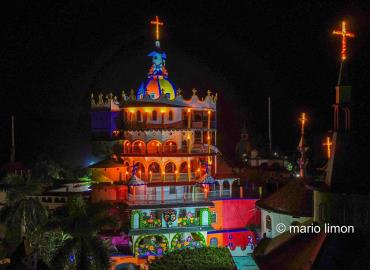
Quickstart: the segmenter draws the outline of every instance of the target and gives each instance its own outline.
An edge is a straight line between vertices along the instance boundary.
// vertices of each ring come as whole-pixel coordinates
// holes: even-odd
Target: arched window
[[[147,143],[147,150],[148,154],[158,154],[162,151],[162,147],[160,146],[162,146],[160,142],[155,140],[152,140]]]
[[[155,162],[153,162],[149,165],[148,169],[150,172],[155,173],[160,173],[161,171],[159,164]]]
[[[137,122],[141,122],[142,121],[141,116],[141,112],[138,110],[136,113],[136,118]]]
[[[152,112],[152,121],[157,121],[157,112],[158,111],[154,110]]]
[[[176,165],[172,162],[168,162],[165,167],[165,172],[168,173],[174,173],[176,170]]]
[[[169,121],[173,121],[173,112],[171,109],[169,112]]]
[[[138,177],[143,178],[145,175],[145,168],[143,164],[139,162],[136,162],[135,165],[137,168],[136,174]]]
[[[183,162],[182,164],[181,162],[180,169],[180,173],[187,173],[188,171],[187,162]]]
[[[177,152],[177,144],[175,142],[171,141],[167,141],[166,143],[165,141],[164,148],[164,152],[169,153],[173,153]]]
[[[213,247],[218,247],[218,239],[214,237],[212,238],[211,238],[210,242],[210,246]]]
[[[271,230],[272,228],[272,223],[271,218],[268,214],[266,217],[266,228],[267,230]]]
[[[145,152],[145,150],[146,146],[144,142],[140,141],[134,141],[136,142],[132,143],[132,153],[139,154],[144,154]]]

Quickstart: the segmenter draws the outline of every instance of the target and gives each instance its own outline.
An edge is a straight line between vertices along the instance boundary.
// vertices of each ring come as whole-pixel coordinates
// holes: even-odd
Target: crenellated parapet
[[[209,89],[207,92],[207,96],[200,98],[197,94],[197,90],[195,89],[192,90],[192,95],[189,99],[185,99],[182,94],[182,90],[178,88],[177,93],[175,98],[171,100],[167,95],[162,95],[158,98],[154,99],[147,95],[146,95],[141,98],[137,99],[134,90],[131,90],[129,96],[123,90],[119,98],[111,93],[104,96],[101,92],[97,95],[91,94],[91,109],[105,109],[118,110],[123,107],[131,106],[140,105],[141,102],[149,105],[150,107],[150,102],[154,104],[159,103],[164,104],[169,106],[197,108],[200,109],[211,109],[216,110],[216,105],[218,96],[217,93],[213,94]]]

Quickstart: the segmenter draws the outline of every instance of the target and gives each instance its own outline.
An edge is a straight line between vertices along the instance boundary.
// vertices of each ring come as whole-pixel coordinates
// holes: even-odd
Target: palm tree
[[[40,192],[40,185],[20,175],[13,174],[9,174],[2,179],[2,183],[6,185],[7,193],[6,206],[0,211],[0,221],[5,224],[8,230],[7,236],[15,237],[9,242],[17,242],[14,244],[18,244],[24,236],[29,234],[39,226],[46,222],[47,218],[47,211],[38,200],[29,196],[41,193]]]
[[[65,207],[58,209],[54,217],[50,219],[47,225],[47,230],[60,230],[72,236],[68,240],[64,241],[62,245],[56,253],[51,262],[53,269],[75,269],[79,270],[100,269],[109,269],[110,263],[108,248],[104,244],[97,234],[102,228],[113,227],[117,224],[115,219],[108,214],[109,205],[105,204],[92,204],[87,202],[80,196],[76,196],[69,199]]]

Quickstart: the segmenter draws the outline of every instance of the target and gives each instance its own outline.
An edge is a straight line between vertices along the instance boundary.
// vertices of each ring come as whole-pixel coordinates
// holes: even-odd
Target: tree
[[[5,207],[0,211],[0,220],[7,228],[5,239],[8,245],[9,244],[11,249],[19,244],[24,236],[27,236],[35,230],[39,226],[43,225],[47,219],[47,211],[37,199],[30,197],[31,196],[40,193],[41,187],[40,185],[23,176],[14,174],[9,174],[2,179],[2,183],[6,184],[7,192],[7,198]]]
[[[85,201],[82,196],[76,196],[69,199],[65,207],[58,209],[54,217],[50,219],[46,227],[47,230],[60,230],[70,235],[70,238],[65,241],[56,253],[51,262],[53,269],[75,269],[79,270],[100,269],[104,270],[109,268],[110,264],[108,248],[104,244],[102,240],[96,234],[104,228],[110,228],[116,226],[116,221],[113,217],[109,215],[109,205],[100,203],[98,204],[92,204]]]

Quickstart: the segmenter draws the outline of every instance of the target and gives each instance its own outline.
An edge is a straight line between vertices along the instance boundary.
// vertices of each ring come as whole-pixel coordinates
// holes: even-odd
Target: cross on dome
[[[157,15],[155,21],[150,21],[150,25],[151,24],[156,26],[156,46],[159,47],[160,47],[159,36],[159,26],[163,26],[164,24],[163,22],[159,21],[159,17]]]

